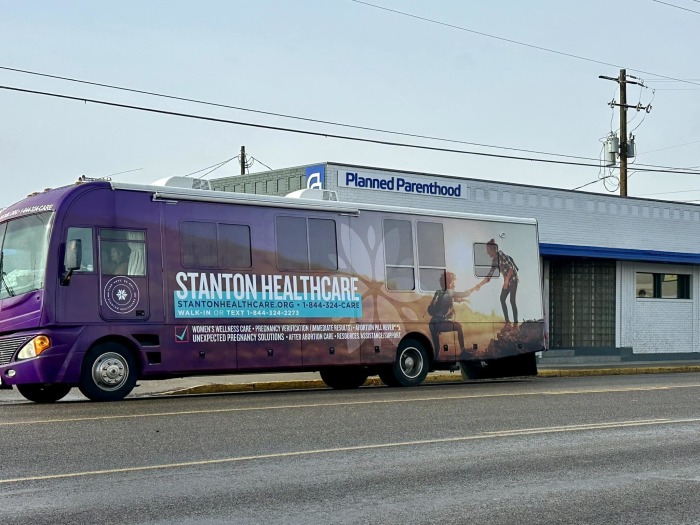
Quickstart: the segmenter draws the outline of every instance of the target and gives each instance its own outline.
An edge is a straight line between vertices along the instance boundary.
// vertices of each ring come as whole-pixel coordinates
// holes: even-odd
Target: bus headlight
[[[17,360],[27,359],[39,356],[44,351],[50,347],[51,343],[49,337],[42,335],[40,335],[35,337],[24,345],[17,356]]]

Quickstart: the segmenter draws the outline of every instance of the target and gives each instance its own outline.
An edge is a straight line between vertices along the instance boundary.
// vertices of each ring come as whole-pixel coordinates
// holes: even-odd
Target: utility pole
[[[618,80],[620,92],[620,151],[619,155],[620,171],[620,196],[628,196],[627,187],[627,106],[626,87],[627,83],[626,78],[626,70],[621,68]]]
[[[648,114],[651,109],[651,105],[643,106],[640,103],[634,106],[627,105],[627,99],[626,88],[627,84],[634,84],[644,86],[643,82],[637,82],[638,78],[627,74],[625,69],[621,69],[617,78],[600,75],[599,78],[605,79],[618,82],[620,91],[620,102],[618,105],[614,100],[609,103],[610,107],[619,106],[620,110],[620,136],[619,149],[620,193],[621,196],[627,196],[627,166],[628,154],[627,119],[627,109],[632,108],[638,111],[645,110]]]
[[[240,153],[240,173],[241,175],[245,175],[245,171],[247,162],[246,159],[245,146],[241,146]]]

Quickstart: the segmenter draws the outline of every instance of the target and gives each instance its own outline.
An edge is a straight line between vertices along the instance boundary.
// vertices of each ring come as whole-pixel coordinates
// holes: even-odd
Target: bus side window
[[[276,244],[279,270],[338,271],[338,263],[336,222],[331,219],[278,216],[276,220]]]
[[[444,289],[442,285],[446,269],[443,225],[440,223],[417,221],[417,239],[419,270],[420,290],[431,292]]]
[[[415,278],[412,223],[407,220],[385,219],[383,225],[385,260],[386,284],[388,290],[397,291],[408,291],[415,290]]]
[[[106,275],[146,276],[145,232],[133,230],[119,230],[101,229],[100,234],[100,251],[101,273]]]
[[[94,271],[94,261],[93,238],[92,228],[82,227],[70,227],[68,229],[66,242],[77,239],[81,241],[82,249],[81,268],[75,272],[90,272]]]
[[[488,249],[489,243],[473,243],[474,265],[475,277],[499,277],[500,274],[499,265],[498,245],[492,244],[495,248],[496,256],[492,259]]]

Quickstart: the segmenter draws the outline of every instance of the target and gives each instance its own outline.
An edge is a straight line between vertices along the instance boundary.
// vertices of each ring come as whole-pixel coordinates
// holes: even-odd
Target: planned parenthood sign
[[[338,170],[338,186],[356,189],[378,190],[406,194],[435,196],[440,197],[467,198],[466,186],[462,182],[445,181],[438,179],[431,179],[427,177],[421,177],[391,174],[364,173],[355,171]]]

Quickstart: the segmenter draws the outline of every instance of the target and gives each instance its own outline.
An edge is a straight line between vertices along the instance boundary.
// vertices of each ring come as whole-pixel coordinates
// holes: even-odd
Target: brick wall
[[[213,190],[234,192],[283,196],[293,191],[301,188],[305,177],[305,167],[298,167],[270,171],[211,180],[211,185]]]

